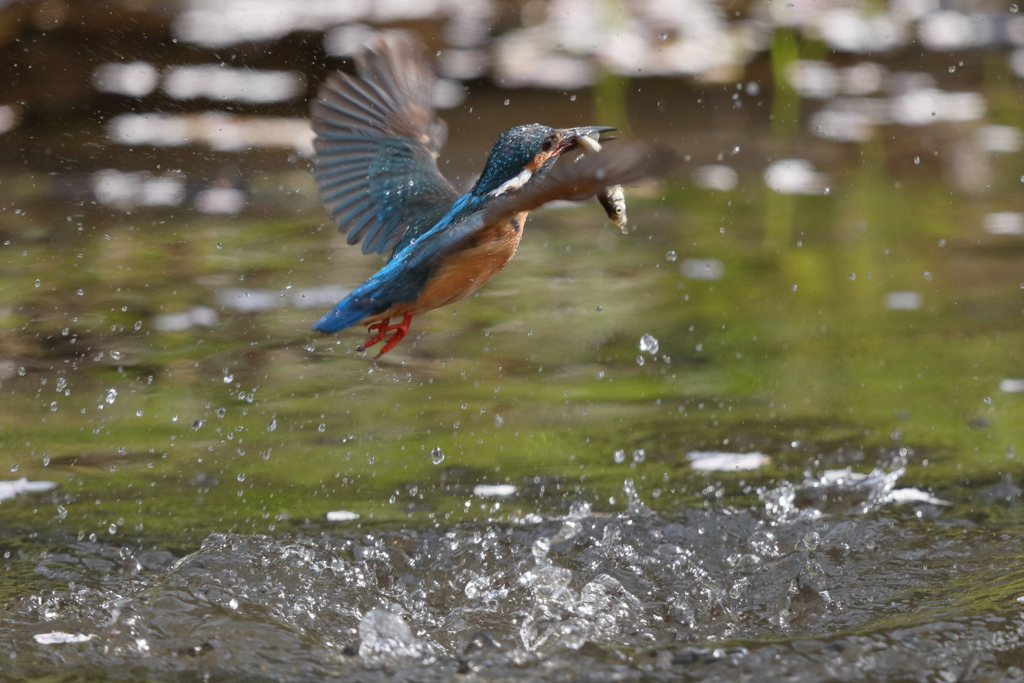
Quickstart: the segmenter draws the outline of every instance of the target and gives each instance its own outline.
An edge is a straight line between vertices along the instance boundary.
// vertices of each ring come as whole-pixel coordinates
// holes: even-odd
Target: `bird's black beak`
[[[572,148],[583,148],[584,151],[591,151],[600,149],[600,143],[614,138],[606,136],[602,138],[602,134],[617,130],[613,127],[601,126],[587,126],[583,127],[570,128],[562,130],[563,137],[560,146],[560,152]]]

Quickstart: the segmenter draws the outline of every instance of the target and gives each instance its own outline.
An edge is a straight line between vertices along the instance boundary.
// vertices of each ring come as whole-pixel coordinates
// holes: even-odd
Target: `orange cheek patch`
[[[525,166],[527,170],[534,172],[543,166],[543,165],[551,156],[551,152],[540,152],[534,157],[532,161]]]

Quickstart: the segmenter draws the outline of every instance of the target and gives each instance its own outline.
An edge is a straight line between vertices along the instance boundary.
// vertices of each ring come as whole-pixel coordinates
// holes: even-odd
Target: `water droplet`
[[[138,417],[142,417],[143,415],[143,410],[139,409],[141,410],[137,410],[136,415]]]
[[[951,65],[948,69],[949,73],[953,73],[956,71],[956,67]]]
[[[108,528],[108,533],[112,535],[116,534],[117,530],[117,526],[114,524],[110,524]]]
[[[237,610],[239,606],[239,601],[235,598],[231,598],[228,603],[229,606],[231,610]]]
[[[504,101],[504,105],[507,106],[510,104],[510,100],[509,99],[505,99]]]
[[[272,418],[268,424],[267,429],[268,432],[272,432],[272,431],[276,430],[278,424],[276,418]]]
[[[63,377],[59,377],[56,382],[55,389],[56,392],[62,392],[67,386],[67,380]]]
[[[623,464],[625,461],[626,454],[624,449],[617,449],[613,455],[613,459],[616,464]]]
[[[44,454],[43,458],[42,459],[42,463],[44,467],[49,465],[50,461],[50,458],[48,454]]]
[[[1019,9],[1018,5],[1012,3],[1009,7],[1009,11],[1012,13],[1016,13],[1020,10]]]
[[[499,428],[503,426],[504,420],[501,415],[496,414],[494,417],[494,424],[495,428]]]
[[[324,433],[326,429],[326,423],[322,423],[318,426],[318,430],[320,433]]]
[[[114,387],[108,390],[104,400],[108,404],[112,404],[115,402],[118,392]]]
[[[34,288],[35,286],[37,288],[41,286],[41,281],[40,279],[36,279],[34,284]]]
[[[13,472],[17,472],[19,468],[19,464],[15,464],[10,467],[10,470],[13,474]]]
[[[984,403],[990,405],[992,404],[992,400],[991,397],[987,396],[986,395],[983,399]]]
[[[84,296],[84,291],[83,289],[79,289],[76,291],[76,295],[82,297],[80,296]]]
[[[196,431],[202,427],[205,423],[205,419],[195,419],[190,428],[190,431]]]
[[[577,98],[578,97],[574,94],[570,96],[570,100],[571,102],[575,102]]]
[[[229,384],[233,381],[234,377],[233,374],[228,373],[223,376],[223,381],[225,384]]]
[[[218,249],[222,249],[222,243],[218,242],[216,245],[217,250]]]
[[[915,156],[914,159],[914,164],[916,165],[920,165],[920,158],[919,156]]]
[[[243,473],[239,473],[236,478],[238,482],[244,482],[247,476]]]
[[[139,331],[137,330],[141,330],[142,324],[142,320],[138,321],[134,324],[134,330]]]
[[[636,361],[639,366],[643,366],[645,364],[645,360],[643,356],[644,355],[639,355],[636,357]]]
[[[654,355],[658,353],[659,349],[659,342],[655,337],[649,334],[645,334],[640,338],[639,347],[641,351]]]
[[[632,454],[632,459],[634,463],[640,463],[644,462],[646,455],[644,449],[635,449]]]
[[[61,505],[57,505],[57,519],[62,520],[66,518],[68,513],[66,508]]]
[[[218,418],[222,418],[225,416],[226,412],[226,408],[222,407],[219,407],[215,412]]]
[[[855,273],[851,273],[848,275],[848,279],[852,281],[856,280],[856,275]]]
[[[666,260],[670,262],[675,262],[677,259],[677,251],[671,250],[666,253]]]
[[[664,32],[663,32],[659,34],[659,39],[662,41],[666,41],[668,38],[668,34]]]
[[[121,352],[117,351],[110,351],[109,353],[110,357],[114,360],[120,360],[122,356]]]
[[[25,367],[22,366],[18,368],[17,372],[18,376],[24,377],[26,375],[26,371]],[[1022,285],[1022,288],[1024,288],[1024,285]]]
[[[431,460],[434,465],[440,465],[443,461],[445,457],[444,453],[440,447],[434,446],[431,451]]]

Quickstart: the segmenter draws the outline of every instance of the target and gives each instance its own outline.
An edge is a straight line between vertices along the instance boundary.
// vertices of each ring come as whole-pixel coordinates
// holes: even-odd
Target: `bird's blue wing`
[[[586,155],[575,162],[565,159],[560,160],[544,177],[520,190],[483,203],[466,202],[466,206],[456,205],[458,210],[421,237],[416,244],[416,249],[401,253],[404,266],[409,269],[415,269],[442,258],[456,249],[477,232],[511,218],[517,213],[535,209],[550,201],[561,199],[580,201],[594,196],[609,186],[633,183],[645,178],[665,175],[675,163],[675,155],[669,148],[641,143],[631,143],[607,148],[600,152]]]
[[[432,227],[451,207],[458,195],[437,168],[436,157],[446,138],[445,122],[435,117],[432,102],[434,76],[422,46],[403,33],[379,37],[373,46],[357,58],[357,75],[334,74],[321,85],[311,108],[315,136],[315,179],[327,209],[351,245],[362,241],[362,253],[383,253]]]

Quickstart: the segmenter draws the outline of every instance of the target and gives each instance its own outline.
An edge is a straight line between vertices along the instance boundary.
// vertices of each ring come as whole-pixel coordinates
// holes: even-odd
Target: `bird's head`
[[[538,124],[530,124],[513,128],[501,134],[490,152],[482,174],[472,190],[472,194],[478,196],[501,196],[519,189],[543,176],[563,152],[577,146],[579,138],[587,137],[595,140],[602,134],[616,129],[599,126],[562,129],[556,129]]]

